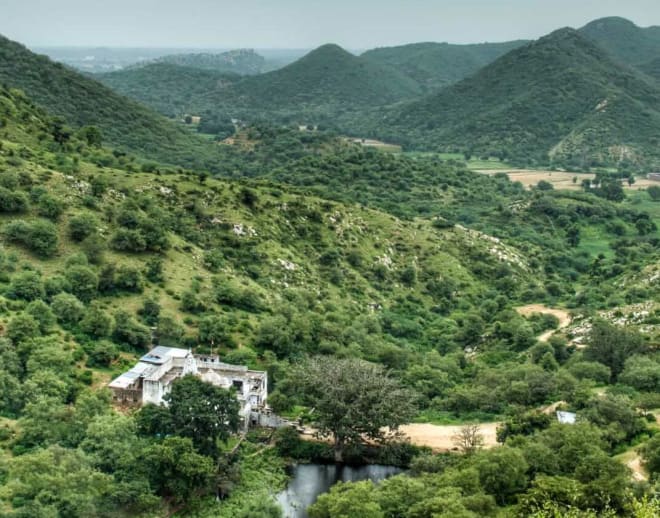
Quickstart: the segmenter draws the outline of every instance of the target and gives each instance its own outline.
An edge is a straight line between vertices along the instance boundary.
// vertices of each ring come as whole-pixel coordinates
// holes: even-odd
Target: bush
[[[612,374],[609,367],[598,362],[576,362],[568,368],[568,371],[579,380],[588,379],[601,383],[608,383]]]
[[[54,297],[51,303],[51,307],[55,314],[57,319],[61,324],[68,325],[75,325],[83,318],[85,311],[85,307],[81,301],[75,296],[69,293],[60,293]]]
[[[141,273],[138,269],[127,265],[120,265],[116,271],[114,282],[115,288],[119,290],[137,293],[141,293],[143,291],[144,285]]]
[[[11,282],[7,290],[6,295],[10,298],[31,301],[44,298],[45,296],[45,288],[41,277],[37,272],[31,271],[26,271],[17,274],[12,277]]]
[[[98,220],[91,214],[87,213],[83,213],[70,218],[68,228],[69,236],[75,241],[82,241],[89,236],[97,232],[97,229],[99,225]]]
[[[40,220],[30,223],[21,220],[10,223],[6,226],[4,231],[6,239],[9,241],[21,244],[38,255],[44,257],[51,257],[56,253],[58,245],[58,240],[57,227],[48,221]]]
[[[134,320],[130,313],[123,311],[119,311],[114,314],[115,325],[113,334],[113,338],[116,342],[125,344],[134,347],[145,347],[151,342],[151,335],[150,331],[147,327],[140,324]]]
[[[93,302],[90,307],[85,316],[80,323],[80,328],[84,333],[93,338],[103,338],[108,337],[111,335],[113,327],[113,320],[111,316],[104,312],[100,305],[96,302]]]
[[[41,300],[35,300],[26,306],[26,313],[32,315],[38,323],[41,334],[47,334],[55,323],[56,321],[55,317],[49,306]]]
[[[18,213],[25,212],[28,207],[28,198],[23,192],[13,192],[10,190],[0,186],[0,212],[9,213]]]
[[[20,313],[11,319],[7,327],[6,336],[15,344],[19,344],[36,337],[40,336],[39,324],[33,316],[27,313]]]
[[[95,272],[86,266],[80,265],[75,265],[68,268],[65,273],[66,278],[70,285],[71,292],[79,299],[84,302],[88,302],[96,296],[99,282],[98,277]]]
[[[39,215],[54,221],[57,221],[63,212],[65,207],[62,201],[48,194],[44,194],[39,198],[37,211]]]
[[[135,229],[119,228],[111,239],[111,246],[116,250],[134,252],[144,252],[147,248],[146,239],[139,230]]]
[[[113,361],[115,361],[119,356],[119,352],[117,348],[113,343],[103,340],[101,340],[95,344],[93,349],[89,354],[87,365],[90,367],[109,367]]]

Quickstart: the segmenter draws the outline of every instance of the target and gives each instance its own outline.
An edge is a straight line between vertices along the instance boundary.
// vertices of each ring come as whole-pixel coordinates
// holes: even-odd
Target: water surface
[[[285,518],[307,518],[306,508],[315,502],[318,496],[328,491],[332,485],[338,482],[369,480],[378,482],[403,471],[400,467],[381,465],[368,465],[355,467],[342,465],[302,464],[293,467],[291,479],[286,489],[277,495],[277,500],[281,507]]]

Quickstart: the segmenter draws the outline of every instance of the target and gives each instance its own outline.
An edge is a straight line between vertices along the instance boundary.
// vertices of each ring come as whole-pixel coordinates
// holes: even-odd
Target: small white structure
[[[557,411],[556,413],[557,419],[560,424],[575,424],[576,420],[576,414],[571,412],[561,411]]]
[[[109,385],[115,402],[132,405],[141,405],[152,403],[157,405],[165,404],[164,396],[170,392],[173,381],[180,377],[190,374],[200,377],[204,381],[224,389],[234,388],[240,405],[239,413],[245,429],[250,422],[258,423],[258,415],[265,406],[267,398],[267,373],[263,371],[253,371],[244,366],[237,366],[221,362],[217,355],[195,355],[189,350],[177,348],[158,346],[143,356],[135,366],[112,381]]]

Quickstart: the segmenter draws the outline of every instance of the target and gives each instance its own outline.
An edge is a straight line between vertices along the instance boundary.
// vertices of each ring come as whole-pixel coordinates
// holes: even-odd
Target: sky
[[[660,25],[660,0],[258,0],[0,0],[0,34],[30,46],[182,47],[187,48],[312,48],[330,41],[355,50],[423,41],[444,41],[462,43],[537,38],[559,27],[570,26],[577,28],[594,19],[607,16],[623,16],[642,26]]]

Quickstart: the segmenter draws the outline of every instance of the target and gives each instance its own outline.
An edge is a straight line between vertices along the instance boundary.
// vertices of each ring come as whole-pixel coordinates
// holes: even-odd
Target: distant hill
[[[660,57],[660,27],[655,26],[646,28],[640,28],[632,22],[626,19],[617,17],[609,17],[593,21],[580,29],[581,34],[589,38],[618,59],[630,65],[637,66]]]
[[[46,57],[35,54],[22,45],[0,36],[0,82],[11,87],[20,89],[51,114],[63,117],[70,124],[75,127],[94,125],[100,128],[106,141],[121,149],[134,152],[141,156],[179,165],[205,167],[210,164],[218,164],[219,151],[208,142],[171,122],[145,107],[118,94],[104,85]]]
[[[643,64],[639,66],[640,70],[641,70],[648,75],[656,79],[656,80],[660,80],[660,56],[653,60]]]
[[[387,105],[419,97],[422,91],[417,82],[390,67],[383,66],[352,54],[336,45],[329,44],[318,48],[289,65],[271,72],[242,78],[217,72],[163,63],[156,63],[143,67],[100,75],[99,79],[117,91],[138,100],[167,115],[193,113],[214,118],[237,118],[247,121],[267,120],[287,123],[334,124],[344,115],[355,118],[364,109]]]
[[[202,53],[172,54],[155,59],[153,62],[158,63],[171,64],[219,72],[225,72],[243,75],[249,75],[260,74],[266,70],[266,59],[251,49],[238,49],[220,53]]]
[[[327,115],[351,109],[384,105],[415,97],[421,92],[415,81],[392,69],[356,56],[336,45],[328,44],[314,50],[295,62],[281,69],[254,77],[248,77],[226,88],[216,89],[199,102],[206,107],[213,106],[234,114],[251,114],[265,117],[270,115],[282,118],[303,118],[307,115]]]
[[[643,156],[658,155],[658,136],[660,132],[660,89],[642,75],[612,60],[609,55],[572,29],[561,29],[535,42],[510,52],[474,75],[434,95],[398,108],[384,121],[382,116],[373,122],[373,132],[384,138],[394,139],[403,137],[410,146],[443,150],[460,150],[502,156],[521,163],[547,162],[550,156],[554,160],[581,164],[597,162],[610,163],[625,158],[637,162]]]
[[[417,43],[400,46],[379,48],[365,52],[361,57],[378,64],[391,67],[414,80],[424,89],[428,91],[452,84],[474,73],[478,70],[506,53],[527,43],[527,41],[519,40],[510,42],[461,45],[445,43]]]
[[[114,72],[95,75],[97,79],[117,92],[137,100],[169,117],[177,117],[189,112],[196,98],[216,89],[221,89],[241,79],[239,75],[167,63],[153,63],[139,67],[134,67]]]

